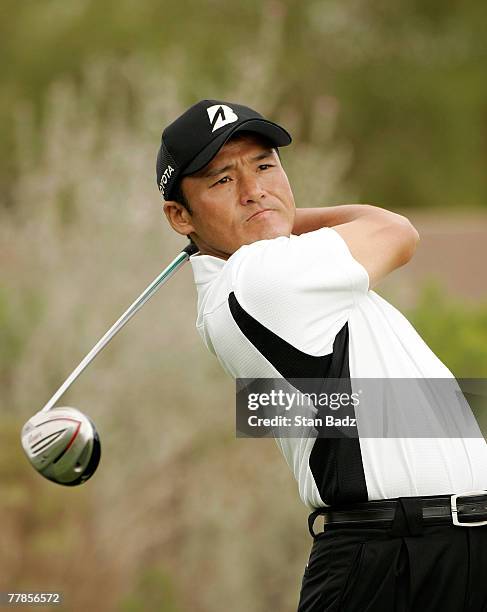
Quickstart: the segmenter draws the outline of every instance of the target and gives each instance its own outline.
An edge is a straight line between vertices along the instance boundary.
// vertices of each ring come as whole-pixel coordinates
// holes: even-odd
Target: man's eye
[[[272,164],[261,164],[260,166],[259,164],[259,169],[264,170],[265,170],[273,166]]]
[[[211,186],[214,186],[220,184],[224,184],[231,180],[229,176],[224,176],[226,177],[223,177]]]

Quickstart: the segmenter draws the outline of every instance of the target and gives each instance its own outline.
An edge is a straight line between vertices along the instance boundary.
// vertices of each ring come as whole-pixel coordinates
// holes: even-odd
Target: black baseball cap
[[[169,201],[173,190],[180,178],[198,171],[208,164],[232,135],[239,131],[251,131],[265,136],[276,147],[289,145],[292,139],[288,132],[277,124],[266,119],[253,109],[243,105],[215,100],[202,100],[191,107],[164,129],[157,157],[156,168],[157,185],[164,199]]]

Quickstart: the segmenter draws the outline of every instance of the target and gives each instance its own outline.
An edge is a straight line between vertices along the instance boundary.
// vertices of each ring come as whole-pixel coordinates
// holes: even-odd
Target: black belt
[[[460,494],[437,496],[421,497],[417,498],[422,507],[422,515],[424,524],[441,523],[466,527],[487,526],[487,490],[481,491],[464,492]],[[394,518],[397,505],[397,499],[388,499],[360,503],[348,504],[342,507],[336,506],[318,509],[309,516],[309,526],[310,532],[314,538],[313,523],[318,515],[324,515],[325,529],[328,524],[339,526],[390,526]]]

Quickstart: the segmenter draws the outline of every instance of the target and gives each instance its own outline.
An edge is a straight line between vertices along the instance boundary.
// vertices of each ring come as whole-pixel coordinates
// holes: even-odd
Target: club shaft
[[[156,292],[189,258],[190,255],[198,251],[196,248],[186,247],[161,273],[130,306],[89,352],[42,409],[42,411],[48,411],[53,408],[56,403],[60,398],[91,362],[120,330],[135,314]]]

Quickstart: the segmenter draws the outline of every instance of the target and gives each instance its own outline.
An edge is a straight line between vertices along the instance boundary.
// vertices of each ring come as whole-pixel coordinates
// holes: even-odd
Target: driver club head
[[[84,483],[93,475],[99,463],[101,452],[100,440],[94,424],[91,419],[75,408],[69,407],[60,407],[37,413],[26,422],[21,433],[21,442],[28,459],[35,469],[46,478],[56,483],[67,486],[76,486]]]

